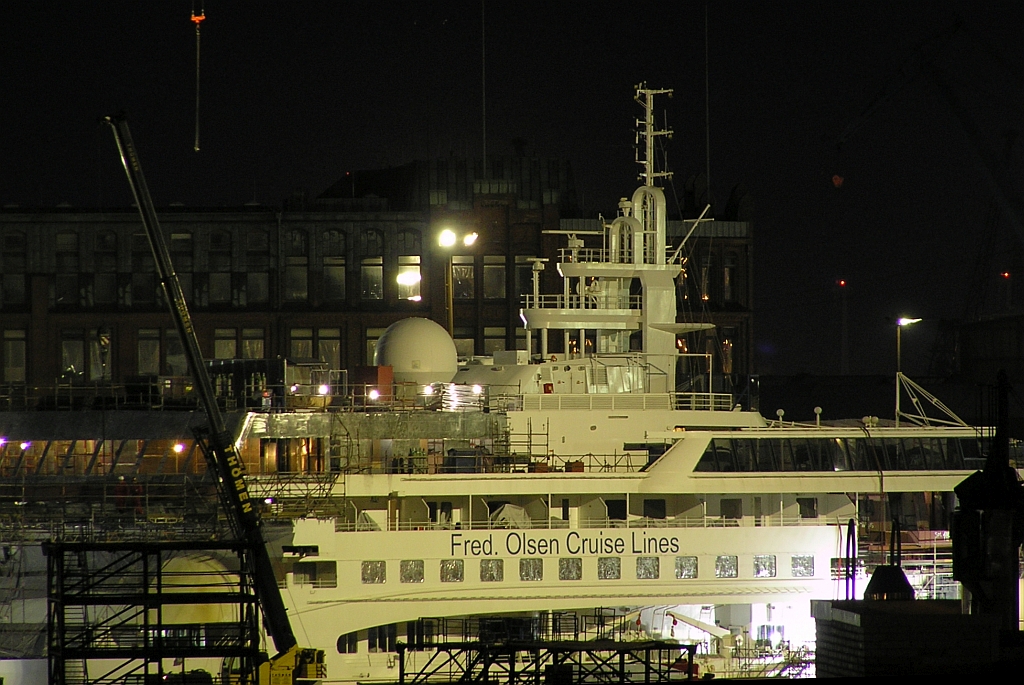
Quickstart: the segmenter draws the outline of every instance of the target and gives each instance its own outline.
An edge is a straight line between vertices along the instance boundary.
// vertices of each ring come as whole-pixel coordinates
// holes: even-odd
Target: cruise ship
[[[643,183],[597,231],[566,231],[557,264],[534,260],[534,290],[521,305],[527,349],[459,359],[449,330],[425,318],[408,318],[393,324],[377,342],[375,376],[356,379],[313,360],[209,363],[237,452],[249,473],[249,492],[259,504],[277,579],[298,642],[326,652],[326,683],[393,681],[424,666],[440,642],[494,638],[496,631],[530,637],[657,639],[697,645],[704,668],[726,675],[766,675],[805,660],[815,637],[810,600],[840,598],[850,591],[843,560],[855,549],[859,593],[882,553],[893,518],[903,530],[903,565],[920,596],[954,598],[948,529],[955,502],[952,488],[980,465],[991,431],[966,425],[939,403],[926,410],[925,391],[899,375],[896,383],[913,397],[912,412],[896,412],[895,421],[867,417],[836,423],[796,424],[763,417],[750,402],[716,383],[709,355],[685,353],[687,337],[711,325],[677,320],[676,280],[686,266],[686,243],[669,245],[666,202],[654,161],[656,96],[669,91],[637,86]],[[0,556],[0,675],[19,683],[45,671],[48,572],[41,542],[55,538],[192,542],[225,535],[195,430],[204,420],[190,408],[187,386],[167,384],[114,407],[48,412],[0,411],[0,508],[5,530]],[[232,573],[230,554],[183,548],[163,560],[168,577]],[[166,664],[167,672],[226,672],[226,665],[199,658]],[[555,267],[564,284],[560,293],[540,293],[541,272]],[[191,627],[221,619],[178,612],[164,621]],[[101,666],[84,663],[80,669],[90,683]],[[137,406],[156,399],[163,411]]]

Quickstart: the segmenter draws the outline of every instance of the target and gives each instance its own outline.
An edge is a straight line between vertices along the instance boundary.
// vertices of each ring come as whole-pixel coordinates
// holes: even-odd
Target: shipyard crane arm
[[[176,275],[126,120],[121,114],[103,118],[112,128],[133,195],[153,253],[157,272],[164,290],[197,392],[208,420],[209,435],[207,440],[209,460],[216,472],[214,478],[236,532],[248,549],[254,586],[264,619],[264,624],[279,653],[273,661],[295,661],[297,654],[310,651],[298,648],[267,550],[259,512],[248,491],[244,464],[237,454],[216,400],[212,384],[201,355],[197,338],[179,281]]]

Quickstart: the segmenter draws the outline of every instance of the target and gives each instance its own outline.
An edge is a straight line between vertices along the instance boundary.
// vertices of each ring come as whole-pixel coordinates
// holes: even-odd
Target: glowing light
[[[457,237],[453,230],[445,229],[440,234],[438,240],[439,245],[443,247],[451,247],[455,244]]]
[[[380,395],[379,391],[375,388],[368,391],[368,396],[371,401],[375,401],[379,399]]]
[[[478,238],[478,234],[475,232],[471,232],[473,233],[468,234],[463,238],[463,242],[465,246],[470,246],[474,244]]]
[[[1011,278],[1010,277],[1010,273],[1007,271],[1005,271],[1000,274],[1002,278],[1007,279]]]
[[[921,321],[921,318],[910,318],[902,317],[897,320],[897,325],[902,327],[910,325]]]
[[[421,281],[421,274],[417,271],[406,271],[399,274],[396,278],[397,283],[404,286],[412,286]]]
[[[27,441],[20,443],[20,449],[23,451],[27,450],[31,447],[32,443],[30,441]]]
[[[482,394],[483,390],[483,388],[479,385],[476,384],[472,386],[472,391],[474,395],[478,395]]]
[[[323,396],[328,395],[330,391],[330,387],[326,384],[321,384],[318,388],[318,393]]]
[[[423,387],[423,394],[426,395],[431,395],[434,393],[434,389],[432,385],[427,385]]]
[[[7,440],[5,437],[1,436],[0,437],[0,447],[1,447],[6,444]]]
[[[274,502],[273,498],[269,497],[268,497],[264,499],[264,503],[268,505],[273,504]]]
[[[422,299],[420,295],[414,295],[416,296],[411,296],[407,298],[407,300],[412,301],[418,302]]]
[[[185,445],[182,443],[176,443],[173,447],[173,451],[178,454],[182,453],[185,449]]]
[[[845,279],[841,279],[837,282],[840,287],[844,287],[847,285],[847,281]]]
[[[290,387],[290,391],[293,393],[297,393],[299,390],[299,386],[298,384],[294,384]]]

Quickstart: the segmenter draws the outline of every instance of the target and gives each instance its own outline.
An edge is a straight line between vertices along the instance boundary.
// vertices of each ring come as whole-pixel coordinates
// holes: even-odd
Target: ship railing
[[[525,295],[523,300],[525,309],[557,309],[561,310],[572,309],[615,309],[619,310],[630,309],[640,309],[642,305],[642,295],[619,294],[614,296],[598,291],[591,293],[565,295],[561,294]]]

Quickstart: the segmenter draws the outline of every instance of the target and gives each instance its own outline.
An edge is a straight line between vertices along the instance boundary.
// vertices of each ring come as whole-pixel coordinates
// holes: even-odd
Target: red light
[[[842,186],[845,178],[837,174],[831,178],[834,187],[838,189]]]
[[[1010,273],[1006,271],[1005,271],[1000,274],[1004,279],[1009,279],[1010,277]]]
[[[839,279],[836,284],[840,287],[846,287],[847,283],[848,282],[844,279]]]

